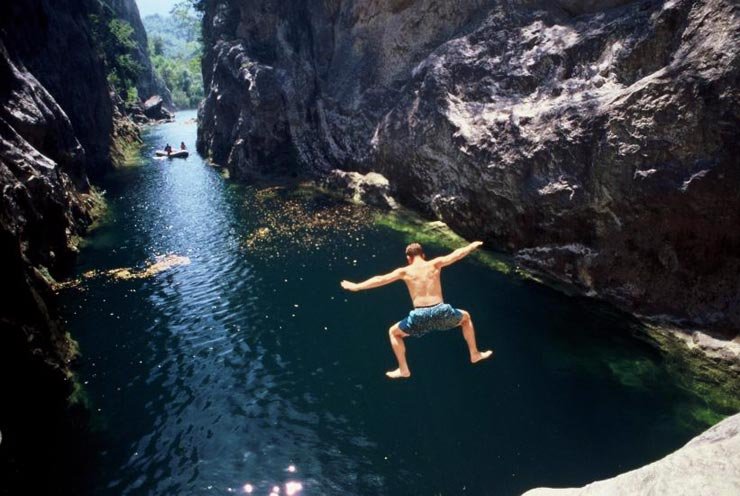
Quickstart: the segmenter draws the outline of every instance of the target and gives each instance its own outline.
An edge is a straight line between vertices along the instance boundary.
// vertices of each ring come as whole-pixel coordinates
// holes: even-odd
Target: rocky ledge
[[[541,488],[528,491],[522,496],[612,496],[635,495],[668,496],[716,496],[740,494],[740,413],[721,422],[697,437],[675,452],[654,463],[609,479],[592,483],[580,488],[555,489]]]
[[[449,1],[435,0],[375,0],[318,2],[259,0],[206,0],[204,23],[206,50],[202,67],[208,94],[200,113],[198,149],[229,169],[233,178],[247,178],[266,173],[323,175],[334,169],[379,172],[389,179],[391,190],[402,203],[441,220],[466,237],[484,239],[489,247],[514,254],[520,264],[641,316],[684,329],[702,329],[731,340],[740,328],[740,139],[740,26],[737,3],[730,0]]]

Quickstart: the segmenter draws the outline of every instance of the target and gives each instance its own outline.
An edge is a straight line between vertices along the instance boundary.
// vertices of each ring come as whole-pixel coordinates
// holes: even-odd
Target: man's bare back
[[[441,265],[436,259],[432,261],[427,261],[418,257],[410,265],[401,269],[401,278],[406,285],[413,303],[414,307],[427,307],[435,305],[443,301],[441,282]]]
[[[408,289],[414,308],[407,317],[390,328],[389,333],[393,349],[399,363],[399,368],[387,373],[388,377],[395,378],[409,377],[410,373],[405,356],[404,338],[410,336],[420,336],[431,330],[439,330],[462,326],[464,338],[468,344],[471,362],[475,363],[491,356],[491,351],[480,352],[477,347],[471,318],[468,312],[456,309],[444,303],[440,276],[442,268],[458,261],[482,245],[481,241],[476,241],[447,255],[427,261],[420,245],[416,243],[409,245],[406,250],[408,265],[397,269],[387,274],[373,277],[360,283],[353,283],[345,280],[340,283],[343,288],[352,291],[359,291],[379,287],[402,279]]]

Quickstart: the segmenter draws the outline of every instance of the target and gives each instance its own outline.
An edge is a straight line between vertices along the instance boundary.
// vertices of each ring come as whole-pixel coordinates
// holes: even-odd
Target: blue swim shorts
[[[413,309],[406,318],[399,322],[399,328],[404,332],[414,337],[419,337],[433,330],[447,330],[459,326],[463,316],[462,312],[445,303],[440,303],[430,307],[422,307]]]

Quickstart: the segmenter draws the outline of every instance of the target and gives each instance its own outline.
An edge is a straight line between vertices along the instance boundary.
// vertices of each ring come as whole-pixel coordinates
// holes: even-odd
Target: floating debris
[[[189,265],[191,262],[190,257],[172,254],[155,257],[155,261],[149,263],[143,269],[125,268],[118,268],[106,270],[91,270],[83,273],[81,277],[68,281],[56,284],[55,290],[59,290],[79,287],[85,280],[103,277],[120,280],[142,279],[149,278],[174,267],[185,265]]]
[[[328,245],[336,243],[337,234],[357,242],[363,241],[365,232],[374,222],[375,213],[371,208],[360,205],[350,204],[313,191],[304,191],[300,189],[289,189],[279,186],[274,186],[257,191],[254,195],[253,200],[248,203],[249,208],[257,210],[255,217],[261,220],[261,224],[252,230],[244,239],[243,246],[251,252],[269,258],[275,258],[287,255],[289,251],[311,252],[320,250]]]

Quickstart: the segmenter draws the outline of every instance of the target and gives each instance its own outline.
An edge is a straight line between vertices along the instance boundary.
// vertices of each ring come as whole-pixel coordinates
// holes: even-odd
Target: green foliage
[[[189,0],[181,0],[171,9],[170,14],[174,24],[179,32],[181,37],[188,42],[198,41],[200,35],[200,30],[201,16],[196,13],[193,9],[193,3]]]
[[[126,96],[126,102],[130,104],[135,104],[139,102],[139,97],[138,90],[136,87],[132,87],[128,89],[128,92]]]
[[[185,0],[176,5],[169,16],[153,15],[145,17],[143,21],[149,36],[149,52],[153,67],[171,91],[174,103],[179,108],[192,108],[197,106],[204,94],[200,63],[202,52],[202,44],[200,40],[200,31],[201,15],[195,11],[191,0]]]
[[[113,17],[113,11],[103,8],[104,16],[93,15],[90,19],[93,30],[93,35],[99,50],[99,55],[103,60],[107,70],[107,77],[108,81],[118,94],[123,96],[129,101],[132,96],[132,90],[136,91],[135,84],[143,69],[135,59],[133,55],[137,47],[133,28],[129,23]]]
[[[157,56],[162,56],[164,53],[164,40],[160,36],[152,37],[151,43],[151,47],[150,51],[152,55]]]
[[[130,51],[136,49],[136,42],[134,38],[134,29],[128,22],[118,19],[111,19],[108,25],[109,32],[114,44],[114,48],[119,50]]]

